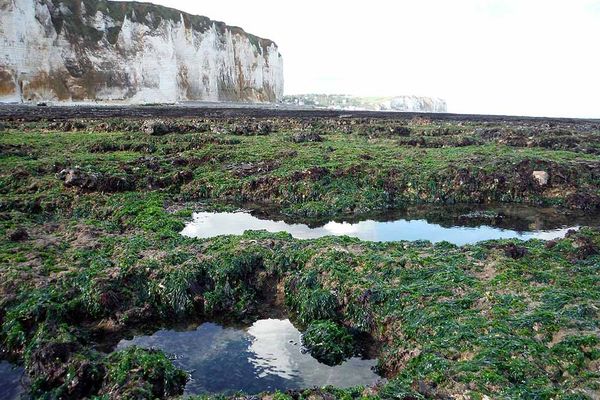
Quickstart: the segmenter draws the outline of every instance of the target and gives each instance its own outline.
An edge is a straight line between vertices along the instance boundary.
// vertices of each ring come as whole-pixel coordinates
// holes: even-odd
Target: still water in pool
[[[16,366],[6,361],[0,361],[0,399],[7,400],[15,400],[19,399],[24,390],[22,382],[24,374],[24,368]]]
[[[581,224],[586,224],[590,221],[575,218],[558,220],[554,215],[531,208],[519,208],[519,212],[512,215],[500,214],[496,217],[487,218],[486,213],[479,210],[459,216],[444,222],[419,216],[398,214],[386,215],[377,220],[369,219],[353,222],[345,222],[329,221],[316,226],[303,223],[293,223],[256,216],[249,212],[199,212],[193,214],[193,219],[181,233],[188,237],[207,238],[221,235],[242,234],[247,230],[265,230],[271,232],[286,232],[299,239],[312,239],[332,235],[337,236],[346,235],[364,240],[380,242],[426,240],[433,242],[447,241],[457,245],[472,244],[481,241],[495,239],[543,239],[548,240],[563,237],[569,229],[578,229]]]
[[[118,344],[117,350],[134,345],[141,347],[160,349],[174,358],[175,365],[190,372],[191,378],[186,387],[186,394],[219,393],[230,393],[241,391],[251,394],[267,391],[307,388],[317,386],[333,385],[337,387],[349,387],[374,383],[380,377],[372,370],[377,361],[358,358],[352,358],[338,366],[331,367],[320,363],[303,351],[301,343],[301,334],[288,320],[264,319],[256,322],[248,328],[224,327],[214,323],[205,323],[190,331],[161,330],[149,336],[137,336],[130,340],[123,340]]]

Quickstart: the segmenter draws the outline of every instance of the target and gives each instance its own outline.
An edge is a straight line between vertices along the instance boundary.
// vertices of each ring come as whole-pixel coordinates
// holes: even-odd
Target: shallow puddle
[[[118,344],[117,350],[134,345],[145,348],[157,348],[173,356],[175,365],[191,373],[191,378],[186,387],[185,394],[222,393],[233,393],[237,391],[254,394],[266,391],[309,388],[309,387],[331,385],[338,387],[349,387],[374,383],[380,377],[372,370],[377,361],[353,358],[338,366],[332,367],[320,363],[303,351],[301,343],[301,334],[288,320],[264,319],[256,322],[247,329],[224,327],[214,323],[205,323],[190,331],[161,330],[149,336],[138,336],[130,340],[123,340]]]
[[[589,218],[566,217],[547,209],[537,209],[530,207],[520,207],[499,212],[482,209],[461,209],[451,208],[445,209],[437,207],[431,212],[396,213],[383,215],[376,218],[359,221],[342,222],[330,221],[323,223],[290,223],[280,220],[254,215],[249,212],[199,212],[193,214],[193,219],[181,233],[187,237],[205,238],[232,234],[239,235],[248,230],[265,230],[271,232],[286,232],[299,239],[312,239],[332,235],[338,236],[345,235],[365,240],[381,242],[427,240],[434,242],[446,241],[459,245],[470,244],[485,240],[518,238],[524,240],[537,238],[548,240],[563,237],[569,229],[576,229],[591,222]]]
[[[16,366],[6,361],[0,361],[0,399],[7,400],[15,400],[19,399],[24,390],[22,382],[24,372],[24,368]]]

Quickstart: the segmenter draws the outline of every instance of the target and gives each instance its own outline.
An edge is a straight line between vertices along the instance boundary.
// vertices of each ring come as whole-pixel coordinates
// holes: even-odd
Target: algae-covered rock
[[[292,141],[296,143],[315,142],[322,142],[323,140],[322,136],[317,133],[311,132],[298,132],[300,133],[296,133],[292,138]]]
[[[109,358],[108,370],[100,395],[107,395],[111,398],[165,398],[182,394],[188,377],[186,372],[175,367],[172,363],[162,352],[155,350],[147,350],[136,347],[132,347],[112,354]]]
[[[303,335],[302,340],[303,344],[314,358],[323,363],[331,366],[340,364],[346,359],[350,357],[354,354],[355,343],[353,338],[346,328],[331,321],[316,321],[311,324]]]

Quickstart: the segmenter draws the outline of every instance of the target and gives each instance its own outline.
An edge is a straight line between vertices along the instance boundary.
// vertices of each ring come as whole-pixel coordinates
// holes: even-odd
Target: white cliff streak
[[[407,96],[384,97],[362,97],[347,95],[315,94],[285,95],[283,102],[291,105],[333,109],[350,110],[389,111],[420,112],[432,112],[443,113],[447,112],[447,105],[445,100],[437,98],[406,95]]]
[[[282,58],[275,43],[249,34],[240,29],[203,17],[186,14],[173,9],[150,4],[113,2],[101,0],[0,0],[0,102],[10,102],[50,100],[69,101],[171,102],[189,100],[273,102],[281,99],[283,92],[283,71]]]

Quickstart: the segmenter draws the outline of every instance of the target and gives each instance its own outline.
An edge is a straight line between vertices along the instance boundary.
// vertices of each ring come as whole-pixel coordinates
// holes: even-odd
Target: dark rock
[[[150,135],[157,136],[168,134],[174,131],[173,127],[160,120],[148,120],[143,123],[141,128],[142,132]]]
[[[284,150],[286,151],[282,151],[279,156],[281,158],[293,158],[297,156],[298,154],[299,153],[295,150]]]
[[[65,169],[58,173],[58,178],[63,180],[65,187],[73,187],[88,191],[117,192],[125,191],[133,189],[135,187],[134,183],[125,177],[113,176],[107,176],[95,173],[90,173],[82,171],[76,167],[74,168]]]
[[[508,257],[512,258],[513,259],[519,259],[525,256],[528,252],[528,251],[525,247],[514,245],[516,244],[511,243],[503,246],[504,254]]]
[[[110,310],[113,310],[118,307],[120,302],[120,298],[119,294],[114,291],[109,289],[100,294],[99,301],[103,308]]]
[[[566,206],[572,209],[578,209],[582,210],[591,211],[600,210],[600,196],[592,194],[584,193],[575,193],[568,195],[565,199]]]
[[[31,353],[28,369],[30,376],[38,378],[43,377],[43,383],[46,388],[58,387],[64,383],[69,367],[69,361],[73,353],[75,353],[79,347],[76,343],[69,342],[67,343],[51,343],[43,345],[33,350]]]
[[[322,142],[323,138],[318,134],[313,132],[299,132],[294,134],[292,138],[293,142],[297,143],[312,142]]]
[[[589,237],[583,236],[577,236],[573,243],[573,247],[576,249],[575,253],[576,259],[583,260],[591,256],[599,253],[598,247],[595,244]]]
[[[411,130],[411,129],[405,126],[396,126],[390,128],[390,132],[392,135],[399,136],[410,136],[412,131]]]
[[[267,135],[274,131],[272,124],[267,122],[260,122],[257,127],[257,132],[261,135]]]
[[[64,122],[55,122],[48,124],[48,128],[52,130],[56,130],[66,132],[68,132],[80,130],[84,130],[87,126],[83,122],[79,121],[66,121]]]
[[[192,171],[188,170],[183,170],[185,171],[180,171],[175,174],[173,179],[175,183],[179,184],[188,182],[192,180],[193,179],[193,175]]]
[[[82,171],[78,168],[63,169],[58,175],[59,179],[62,179],[66,187],[76,187],[84,189],[89,189],[91,190],[96,188],[98,183],[98,175],[91,173],[87,173]]]
[[[245,177],[268,170],[268,166],[264,163],[261,162],[257,163],[243,163],[239,165],[230,166],[236,176],[241,177]]]
[[[75,369],[74,376],[70,377],[67,389],[70,398],[75,399],[89,398],[92,395],[98,392],[102,385],[106,370],[104,366],[88,361],[82,361],[80,365]]]
[[[257,123],[244,123],[234,124],[227,130],[231,134],[244,136],[263,135],[268,135],[273,131],[273,127],[271,123],[267,122],[261,122]]]
[[[297,171],[292,173],[291,178],[292,181],[297,181],[307,179],[314,181],[320,180],[323,177],[329,174],[329,169],[322,167],[313,167],[302,171]]]
[[[6,128],[5,124],[1,122],[0,123],[0,132],[4,131]]]
[[[120,319],[123,321],[127,321],[128,324],[133,325],[146,323],[156,318],[156,316],[152,308],[148,305],[142,307],[133,307],[123,312]]]
[[[20,227],[9,233],[9,239],[14,242],[17,242],[27,240],[29,237],[28,233],[24,228]]]
[[[159,177],[149,176],[147,180],[147,187],[150,189],[156,189],[165,188],[174,185],[180,185],[187,182],[191,181],[193,178],[193,173],[188,170],[183,170],[185,171],[180,171],[172,175],[163,177]]]
[[[124,177],[112,176],[102,176],[99,182],[98,190],[102,192],[121,192],[131,190],[135,187],[134,183],[128,179]]]
[[[359,296],[357,300],[360,304],[365,305],[367,305],[373,295],[373,291],[371,289],[367,289]]]

